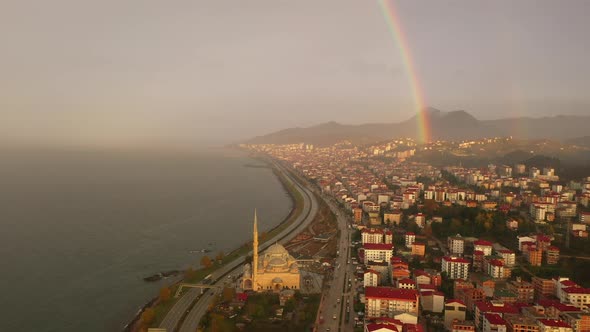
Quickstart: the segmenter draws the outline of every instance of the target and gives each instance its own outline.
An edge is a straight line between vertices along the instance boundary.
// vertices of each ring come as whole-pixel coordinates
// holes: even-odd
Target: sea
[[[143,278],[158,272],[176,269],[198,268],[202,253],[194,253],[205,248],[213,250],[209,255],[229,251],[250,240],[254,209],[257,207],[260,231],[268,230],[280,223],[291,211],[292,201],[278,179],[269,168],[251,166],[262,164],[241,151],[223,148],[215,148],[186,151],[82,149],[0,149],[0,317],[0,331],[33,331],[86,332],[121,331],[143,305],[158,294],[159,288],[174,281],[169,279],[153,283],[145,282]]]

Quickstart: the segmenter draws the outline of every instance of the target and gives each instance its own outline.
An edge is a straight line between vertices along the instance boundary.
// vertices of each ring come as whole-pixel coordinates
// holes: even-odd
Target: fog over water
[[[211,149],[195,152],[64,150],[3,150],[0,165],[0,229],[0,268],[4,285],[0,302],[4,329],[18,331],[119,331],[145,302],[156,295],[163,283],[146,283],[141,278],[160,271],[198,266],[201,254],[190,254],[190,250],[205,248],[212,241],[214,254],[221,250],[226,252],[249,239],[254,207],[258,207],[260,229],[268,229],[280,222],[288,213],[292,203],[281,184],[270,169],[245,167],[244,164],[259,163],[238,150]]]

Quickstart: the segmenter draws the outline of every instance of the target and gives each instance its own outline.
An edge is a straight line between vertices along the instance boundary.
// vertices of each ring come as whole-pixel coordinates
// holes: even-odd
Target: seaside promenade
[[[217,292],[217,288],[205,291],[201,295],[201,291],[197,289],[191,289],[183,295],[179,301],[172,307],[160,325],[160,328],[164,328],[169,332],[173,332],[178,331],[183,332],[188,331],[192,332],[196,330],[200,321]],[[318,203],[315,197],[311,191],[300,183],[297,179],[290,175],[283,166],[273,162],[276,169],[282,173],[290,184],[300,193],[303,198],[303,206],[301,214],[290,225],[277,235],[260,245],[259,251],[263,251],[268,247],[276,242],[283,244],[294,238],[297,234],[305,229],[313,220],[318,210]],[[226,275],[238,276],[242,271],[245,257],[252,254],[250,250],[248,253],[236,259],[212,273],[212,286],[222,287],[227,280]]]

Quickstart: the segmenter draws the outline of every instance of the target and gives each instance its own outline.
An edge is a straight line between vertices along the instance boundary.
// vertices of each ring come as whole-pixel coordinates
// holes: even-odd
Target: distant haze
[[[416,113],[405,68],[395,39],[389,34],[377,1],[335,0],[163,1],[159,0],[99,1],[62,0],[48,1],[3,0],[0,12],[0,39],[3,45],[0,66],[0,141],[4,145],[86,145],[101,146],[204,145],[228,143],[290,127],[308,126],[332,120],[345,124],[402,122]],[[409,44],[428,105],[445,110],[466,110],[478,119],[565,114],[590,115],[590,69],[589,62],[590,0],[415,1],[394,1]]]

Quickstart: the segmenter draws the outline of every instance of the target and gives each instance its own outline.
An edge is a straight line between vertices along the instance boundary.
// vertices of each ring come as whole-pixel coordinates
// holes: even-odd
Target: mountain
[[[566,116],[562,115],[553,117],[533,118],[528,117],[493,120],[479,120],[467,112],[462,110],[446,112],[433,108],[426,108],[421,116],[417,114],[409,119],[398,123],[346,125],[335,122],[329,122],[306,128],[291,128],[253,138],[244,143],[259,144],[267,143],[282,144],[299,143],[303,142],[318,145],[329,145],[340,141],[347,140],[357,143],[369,143],[390,139],[410,137],[417,140],[423,123],[422,118],[425,116],[432,139],[451,140],[460,140],[490,137],[502,137],[511,136],[524,139],[539,139],[543,138],[561,140],[576,138],[585,132],[587,125],[590,121],[590,116]]]

